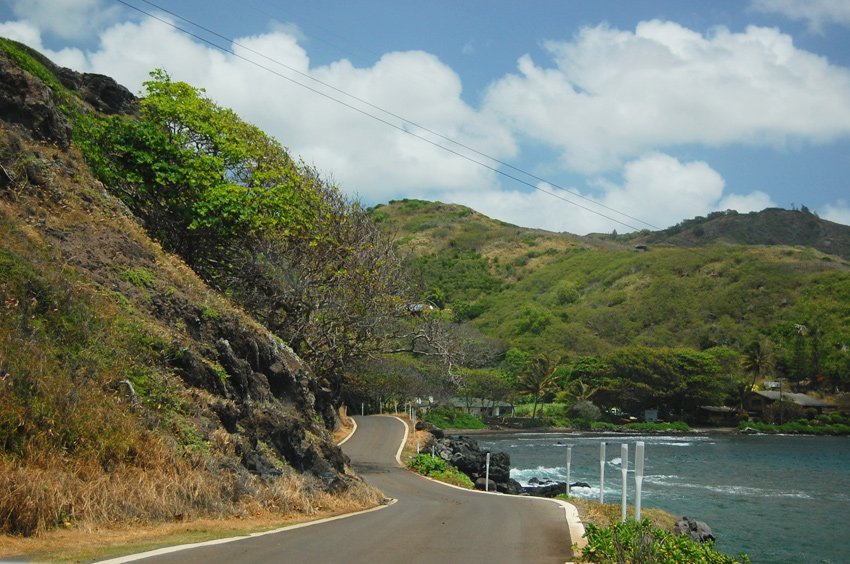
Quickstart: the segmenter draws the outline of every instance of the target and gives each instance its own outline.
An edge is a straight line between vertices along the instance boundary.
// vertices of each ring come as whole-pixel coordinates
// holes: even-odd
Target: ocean
[[[606,441],[604,497],[606,503],[621,503],[621,443],[629,446],[628,504],[634,504],[634,466],[635,442],[645,442],[645,465],[642,489],[642,508],[657,507],[679,516],[687,516],[707,523],[713,530],[718,550],[731,555],[746,552],[754,563],[850,563],[850,438],[735,434],[655,435],[517,433],[475,435],[482,449],[507,452],[511,457],[512,477],[525,485],[534,477],[562,481],[566,479],[566,446],[572,446],[571,481],[587,482],[591,487],[574,488],[571,495],[599,499],[600,468],[600,442]]]

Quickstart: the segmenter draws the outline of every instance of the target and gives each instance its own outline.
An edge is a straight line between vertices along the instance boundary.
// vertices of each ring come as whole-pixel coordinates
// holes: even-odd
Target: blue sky
[[[466,204],[493,217],[521,225],[580,234],[664,227],[717,210],[807,207],[830,220],[850,225],[850,0],[664,1],[345,1],[275,2],[256,0],[124,0],[128,4],[186,28],[276,72],[267,71],[186,35],[115,0],[0,0],[0,34],[32,45],[66,67],[111,75],[137,93],[153,68],[165,68],[173,78],[206,88],[208,95],[277,137],[289,149],[367,205],[413,197]],[[157,5],[236,42],[232,44],[159,10]],[[290,77],[360,110],[353,110],[279,76]]]

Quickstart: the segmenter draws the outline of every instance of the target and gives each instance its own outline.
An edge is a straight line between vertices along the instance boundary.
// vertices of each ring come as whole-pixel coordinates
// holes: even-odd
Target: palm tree
[[[538,404],[544,395],[549,392],[554,391],[558,386],[555,375],[556,370],[561,364],[561,360],[555,361],[550,360],[546,355],[541,354],[529,360],[524,369],[520,375],[518,383],[521,392],[530,395],[534,397],[534,403],[532,415],[532,419],[536,418]]]
[[[767,337],[760,340],[755,340],[750,343],[744,351],[743,364],[744,371],[753,375],[749,391],[753,390],[758,379],[771,372],[774,367],[774,362],[773,347],[771,342]]]

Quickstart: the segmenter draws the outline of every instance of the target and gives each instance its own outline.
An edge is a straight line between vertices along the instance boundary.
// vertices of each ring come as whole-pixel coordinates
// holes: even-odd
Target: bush
[[[448,407],[440,407],[431,410],[421,418],[425,421],[431,423],[441,428],[464,429],[481,429],[486,428],[486,424],[482,420],[467,413],[459,409]]]
[[[427,454],[422,453],[410,460],[407,464],[408,468],[420,474],[448,483],[471,489],[474,485],[468,476],[441,458]]]
[[[628,521],[606,528],[591,524],[586,525],[587,545],[582,552],[579,562],[614,562],[676,564],[684,562],[698,562],[724,564],[750,561],[745,553],[734,558],[714,550],[712,543],[701,544],[685,536],[675,536],[671,533],[653,525],[647,518],[640,522]]]
[[[570,407],[567,413],[571,418],[576,418],[590,422],[598,421],[601,416],[601,410],[595,405],[592,402],[584,400],[585,401],[580,401]]]

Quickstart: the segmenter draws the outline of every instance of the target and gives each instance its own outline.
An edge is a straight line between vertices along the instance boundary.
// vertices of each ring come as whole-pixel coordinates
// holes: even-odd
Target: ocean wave
[[[650,475],[645,477],[645,481],[657,486],[661,486],[694,489],[700,489],[722,494],[733,496],[752,497],[772,497],[798,499],[813,499],[812,495],[803,491],[794,490],[784,491],[759,488],[748,486],[726,485],[696,484],[678,481],[679,477],[674,475],[672,476]]]

